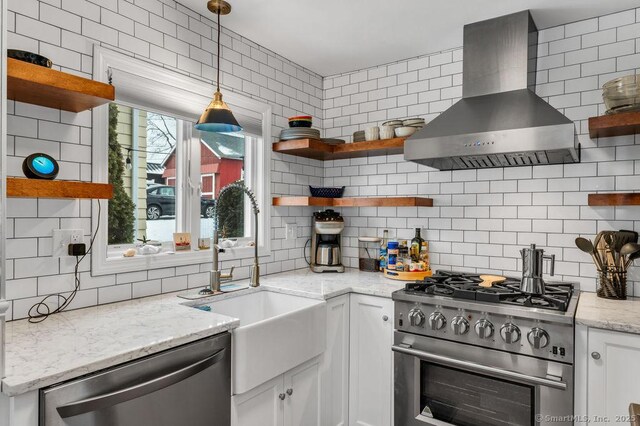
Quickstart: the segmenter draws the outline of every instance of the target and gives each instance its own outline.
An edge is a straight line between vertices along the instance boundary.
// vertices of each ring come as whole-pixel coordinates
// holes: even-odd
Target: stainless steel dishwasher
[[[230,426],[231,370],[231,337],[229,333],[224,333],[192,343],[59,385],[40,390],[40,426]]]

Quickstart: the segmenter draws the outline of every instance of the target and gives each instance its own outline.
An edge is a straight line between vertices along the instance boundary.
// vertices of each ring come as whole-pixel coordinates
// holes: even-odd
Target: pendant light
[[[224,133],[229,132],[240,132],[242,128],[236,120],[228,106],[222,99],[222,95],[220,91],[220,48],[221,44],[220,35],[221,30],[220,19],[221,15],[228,15],[231,11],[231,5],[227,2],[223,0],[209,0],[207,6],[210,11],[218,16],[217,35],[217,88],[215,93],[213,99],[202,114],[195,127],[198,130],[206,132]]]

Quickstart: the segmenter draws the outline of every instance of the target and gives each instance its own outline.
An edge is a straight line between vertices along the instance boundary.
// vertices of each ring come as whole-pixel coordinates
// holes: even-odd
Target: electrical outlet
[[[285,226],[286,235],[285,238],[287,240],[292,240],[297,238],[297,224],[292,224],[287,223]]]
[[[52,257],[61,257],[68,256],[68,250],[69,244],[79,244],[84,242],[83,230],[79,229],[53,229],[53,242]]]

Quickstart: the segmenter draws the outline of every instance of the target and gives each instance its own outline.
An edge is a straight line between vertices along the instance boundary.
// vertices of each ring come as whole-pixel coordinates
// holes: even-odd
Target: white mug
[[[377,127],[372,127],[365,130],[365,140],[368,141],[378,140],[380,137],[379,128]]]
[[[380,129],[380,139],[391,139],[395,137],[394,127],[392,126],[381,126]]]

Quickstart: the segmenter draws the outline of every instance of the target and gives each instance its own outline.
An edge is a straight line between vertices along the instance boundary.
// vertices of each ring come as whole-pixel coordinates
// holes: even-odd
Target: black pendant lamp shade
[[[221,14],[227,14],[231,12],[231,7],[225,0],[210,0],[207,5],[210,11],[218,15],[217,38],[217,89],[212,100],[200,117],[195,127],[198,131],[222,133],[241,132],[242,128],[227,105],[222,99],[222,95],[220,91],[220,18]]]

